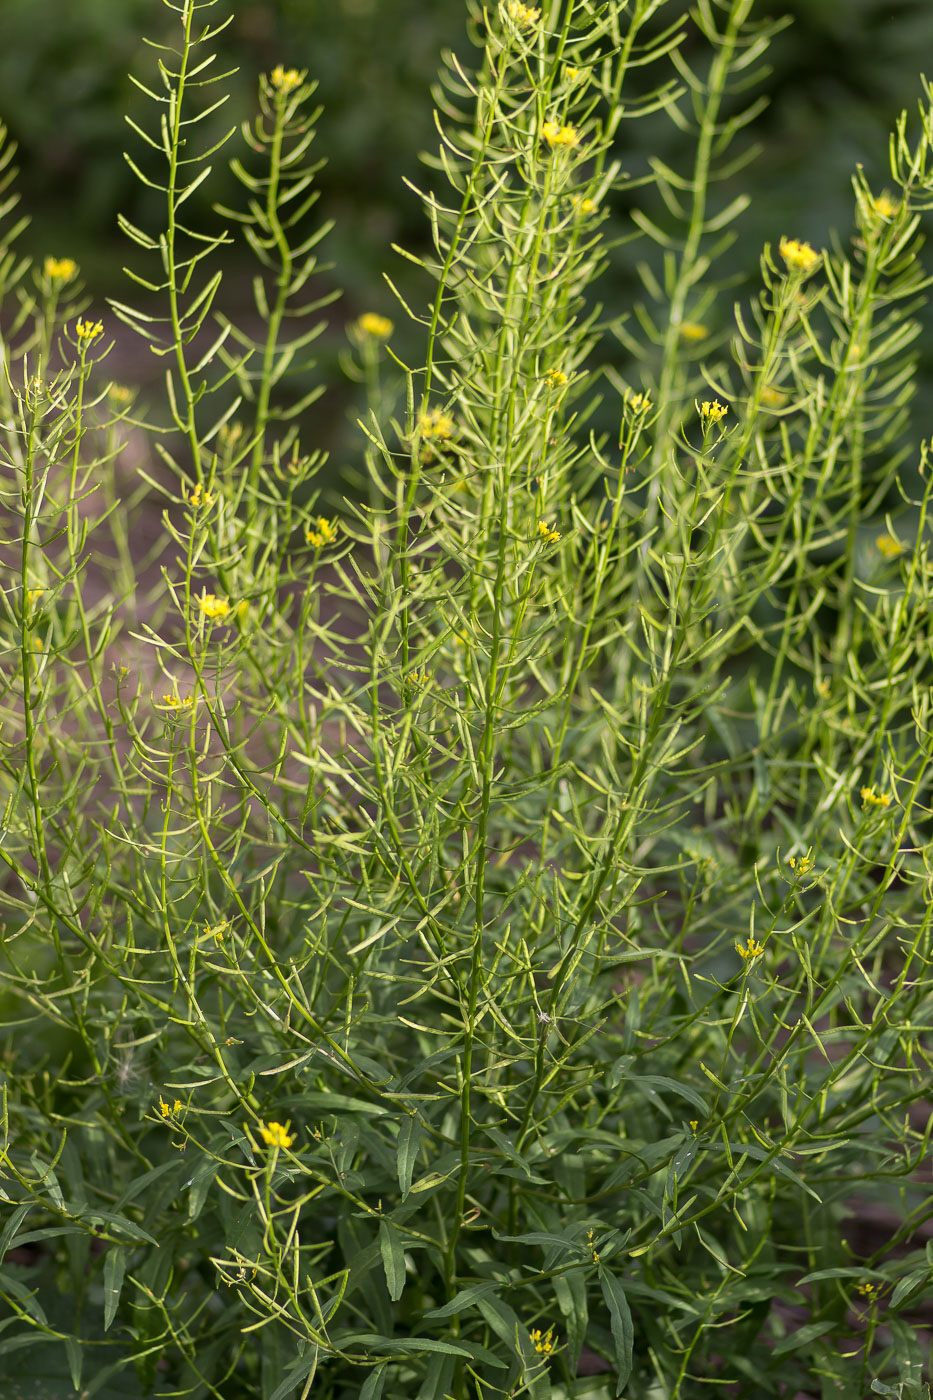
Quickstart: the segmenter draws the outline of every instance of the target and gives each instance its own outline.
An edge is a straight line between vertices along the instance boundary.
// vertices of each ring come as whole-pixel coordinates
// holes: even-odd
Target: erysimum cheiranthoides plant
[[[893,135],[888,193],[855,178],[855,240],[823,251],[780,227],[761,259],[761,288],[732,310],[717,269],[740,230],[744,199],[717,193],[742,162],[743,92],[775,29],[747,0],[506,3],[470,11],[477,66],[448,57],[436,97],[442,141],[424,194],[433,246],[404,310],[422,330],[423,361],[404,365],[383,311],[368,312],[350,331],[369,401],[360,436],[365,485],[340,503],[322,498],[322,454],[299,440],[305,408],[319,390],[308,348],[320,330],[311,81],[284,64],[260,78],[257,115],[233,164],[245,195],[208,230],[186,222],[215,153],[211,15],[221,0],[184,0],[131,121],[165,214],[161,231],[125,225],[147,302],[89,308],[75,264],[59,250],[37,269],[16,254],[9,144],[4,145],[2,691],[3,1073],[0,1365],[8,1392],[30,1370],[56,1395],[368,1400],[701,1396],[715,1386],[737,1397],[920,1394],[930,1198],[919,1172],[929,1154],[930,657],[927,452],[909,446],[920,215],[933,201],[933,90]],[[605,318],[590,292],[606,260],[606,212],[624,196],[647,243],[635,319]],[[114,315],[142,334],[165,365],[165,402],[144,414],[107,370]],[[250,331],[220,313],[222,245],[239,233],[259,261]],[[678,123],[685,161],[629,178],[618,162],[648,116]],[[142,558],[135,521],[152,489],[163,498],[162,533]],[[145,433],[160,461],[128,492],[124,455]],[[597,427],[617,394],[618,438]]]

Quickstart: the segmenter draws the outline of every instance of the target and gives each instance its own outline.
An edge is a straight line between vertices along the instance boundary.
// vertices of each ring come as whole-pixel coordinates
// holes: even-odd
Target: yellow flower
[[[630,393],[627,397],[627,403],[631,411],[636,415],[640,415],[645,414],[651,410],[652,404],[649,396],[644,393]]]
[[[743,961],[753,960],[760,956],[764,951],[764,945],[749,935],[745,945],[737,944],[736,949]]]
[[[588,197],[581,197],[578,193],[570,196],[571,206],[581,214],[586,215],[595,212],[597,205],[596,201]]]
[[[538,519],[537,530],[538,534],[546,544],[556,544],[561,538],[561,534],[557,530],[552,528],[546,521]]]
[[[820,255],[807,243],[782,237],[779,244],[779,252],[790,270],[796,272],[806,273],[814,269],[820,259]]]
[[[211,506],[216,499],[215,494],[204,491],[201,483],[197,483],[193,490],[187,495],[188,503],[194,507],[204,507],[205,509]]]
[[[204,592],[198,600],[198,605],[202,614],[212,620],[224,621],[230,614],[230,605],[228,601],[213,594]]]
[[[359,330],[364,334],[376,339],[385,340],[390,337],[394,329],[393,322],[388,318],[372,312],[366,312],[359,317],[356,324]]]
[[[697,405],[702,417],[709,422],[713,423],[721,421],[729,411],[727,406],[722,404],[717,400],[711,401],[705,401],[701,404]]]
[[[539,22],[541,14],[540,9],[527,6],[517,0],[509,0],[507,11],[509,19],[520,29],[530,28]]]
[[[544,376],[547,383],[550,387],[560,387],[568,383],[568,375],[559,369],[550,369]]]
[[[857,1285],[857,1292],[865,1298],[870,1298],[876,1293],[876,1286],[870,1282],[866,1282]]]
[[[875,544],[878,551],[884,559],[889,560],[897,557],[904,552],[904,547],[899,540],[886,532],[876,538]]]
[[[890,803],[890,793],[877,793],[875,785],[863,786],[860,793],[863,809],[873,807],[887,807]]]
[[[336,522],[319,515],[316,519],[316,528],[309,527],[305,533],[307,542],[318,549],[336,542],[338,531]]]
[[[549,1327],[546,1333],[542,1333],[541,1329],[533,1329],[530,1333],[530,1339],[535,1351],[545,1356],[550,1356],[555,1351],[556,1343],[553,1333],[553,1327]]]
[[[90,342],[103,333],[103,326],[101,322],[93,322],[86,320],[78,320],[76,324],[76,333],[79,340]]]
[[[575,84],[584,74],[584,70],[572,65],[564,64],[562,70],[562,77],[565,82],[571,84]]]
[[[541,136],[551,148],[570,148],[578,144],[579,136],[577,129],[571,125],[561,125],[554,121],[546,121],[541,128]]]
[[[44,261],[44,274],[50,281],[63,283],[71,280],[77,275],[78,267],[75,261],[70,258],[59,259],[52,256],[47,256]]]
[[[160,1093],[159,1103],[159,1107],[162,1118],[167,1118],[175,1116],[182,1111],[183,1107],[182,1101],[176,1098],[171,1107],[162,1098]]]
[[[282,1148],[287,1149],[291,1147],[295,1138],[287,1132],[287,1126],[274,1121],[267,1124],[260,1124],[260,1133],[266,1145],[277,1149]]]
[[[805,876],[813,869],[814,863],[814,859],[808,855],[798,857],[790,856],[786,859],[788,864],[797,876],[801,878]]]
[[[279,64],[273,70],[270,76],[271,85],[276,91],[286,94],[301,85],[302,77],[299,71],[295,69],[285,69],[283,64]]]
[[[692,1132],[696,1133],[698,1128],[699,1124],[698,1120],[690,1120],[689,1125]]]
[[[203,932],[205,936],[212,936],[218,945],[224,941],[224,937],[230,926],[229,920],[225,920],[214,926],[206,924],[203,927]]]
[[[182,698],[177,694],[167,693],[162,696],[162,704],[170,709],[183,708],[193,705],[195,698],[191,695]]]
[[[871,198],[871,205],[874,212],[884,219],[889,219],[894,217],[900,208],[900,204],[892,199],[886,190],[879,196]]]
[[[680,334],[683,339],[689,342],[698,342],[704,340],[709,335],[709,330],[704,324],[692,321],[686,321],[681,324],[680,329]]]
[[[135,391],[131,388],[115,383],[111,383],[108,389],[108,396],[114,404],[123,405],[131,403],[135,395]]]
[[[788,395],[775,387],[771,385],[764,385],[760,392],[760,402],[767,407],[771,407],[775,408],[783,406],[788,401]]]
[[[425,670],[414,670],[409,674],[408,679],[411,684],[421,688],[428,688],[431,683],[431,675]]]
[[[422,439],[449,439],[453,436],[454,423],[452,417],[440,408],[434,407],[419,416],[417,425]]]

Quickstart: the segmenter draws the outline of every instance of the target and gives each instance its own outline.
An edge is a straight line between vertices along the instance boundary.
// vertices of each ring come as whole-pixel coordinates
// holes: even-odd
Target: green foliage
[[[338,502],[322,496],[323,451],[302,442],[323,299],[309,287],[328,225],[314,223],[314,83],[284,65],[258,77],[257,111],[240,132],[222,121],[230,77],[212,59],[230,12],[217,0],[165,0],[172,21],[128,156],[162,223],[121,222],[132,244],[131,293],[92,310],[73,262],[20,258],[8,143],[2,162],[4,588],[0,597],[0,858],[3,864],[0,1372],[10,1393],[324,1400],[606,1399],[685,1400],[725,1385],[737,1396],[925,1394],[919,1308],[933,1273],[929,1244],[931,863],[929,451],[911,440],[922,216],[933,202],[933,88],[893,133],[888,193],[855,174],[853,236],[818,252],[779,226],[762,252],[757,294],[735,305],[730,276],[748,201],[719,193],[745,166],[762,58],[780,30],[747,0],[649,1],[469,7],[475,66],[448,54],[436,93],[440,145],[422,191],[432,251],[407,256],[418,295],[398,296],[422,349],[407,365],[381,309],[354,322],[347,366],[368,395],[351,493]],[[593,300],[609,255],[607,208],[624,198],[640,234],[640,299],[607,315]],[[107,371],[112,315],[137,331],[165,372],[161,413],[145,414]],[[224,305],[223,255],[236,239],[256,258],[255,315],[241,325]],[[654,155],[649,184],[617,158],[663,119],[682,133],[675,157]],[[224,150],[237,188],[203,226],[192,214]],[[142,508],[153,489],[164,507],[155,535]]]

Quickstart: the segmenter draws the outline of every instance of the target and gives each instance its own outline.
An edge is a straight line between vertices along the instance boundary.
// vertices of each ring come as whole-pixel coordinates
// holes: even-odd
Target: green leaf
[[[405,1266],[404,1251],[398,1230],[392,1227],[384,1218],[379,1225],[379,1242],[389,1295],[392,1301],[396,1302],[401,1298],[405,1284]]]
[[[600,1265],[599,1274],[603,1295],[610,1313],[611,1330],[615,1348],[618,1391],[622,1391],[626,1385],[631,1374],[634,1332],[630,1310],[621,1281]]]
[[[104,1331],[108,1330],[114,1319],[118,1306],[124,1279],[126,1264],[126,1251],[116,1246],[111,1246],[106,1255],[104,1263]]]
[[[910,1272],[899,1280],[892,1294],[889,1304],[889,1309],[897,1308],[902,1301],[919,1285],[925,1282],[930,1272],[928,1268],[922,1268]]]
[[[795,1329],[773,1347],[772,1355],[777,1356],[788,1354],[804,1347],[817,1338],[833,1330],[836,1324],[829,1322],[811,1324]]]
[[[576,1269],[554,1277],[555,1296],[566,1326],[568,1341],[567,1359],[571,1374],[575,1373],[586,1335],[588,1324],[588,1308],[586,1283],[581,1271]]]
[[[425,1319],[442,1319],[463,1312],[489,1294],[494,1293],[501,1286],[495,1281],[486,1281],[468,1287],[460,1291],[447,1303],[441,1307],[430,1311],[424,1314]]]
[[[413,1174],[423,1134],[422,1126],[414,1114],[404,1117],[399,1131],[397,1150],[397,1171],[399,1184],[403,1200],[407,1197],[411,1189]]]
[[[359,1392],[359,1400],[381,1400],[384,1386],[387,1365],[384,1361],[370,1371]]]
[[[78,1339],[73,1336],[66,1336],[65,1345],[70,1375],[75,1391],[80,1390],[81,1384],[83,1357],[82,1349]]]

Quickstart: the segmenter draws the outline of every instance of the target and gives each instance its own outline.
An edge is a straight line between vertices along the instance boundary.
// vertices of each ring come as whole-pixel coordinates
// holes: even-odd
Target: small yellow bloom
[[[90,342],[103,333],[103,324],[100,322],[92,322],[88,320],[78,320],[76,324],[76,333],[79,340]]]
[[[425,670],[414,670],[409,674],[408,679],[410,683],[420,688],[428,688],[431,683],[431,678],[430,673]]]
[[[691,321],[686,321],[681,324],[680,329],[680,335],[685,341],[692,342],[698,342],[704,340],[709,334],[708,328],[702,323]]]
[[[886,190],[880,196],[874,197],[870,200],[872,208],[876,214],[885,219],[889,219],[894,217],[900,208],[900,204],[892,199]]]
[[[307,542],[318,549],[336,543],[338,531],[336,521],[328,519],[322,516],[317,516],[315,527],[309,527],[305,533]]]
[[[70,258],[59,259],[52,256],[47,256],[44,261],[44,271],[46,278],[50,281],[63,283],[71,280],[77,275],[78,266],[74,260]]]
[[[214,926],[206,924],[203,927],[203,932],[205,936],[212,936],[218,945],[224,941],[225,935],[230,926],[229,920],[225,920]]]
[[[775,387],[771,385],[764,385],[760,392],[760,401],[764,406],[774,408],[783,406],[788,400],[788,395]]]
[[[878,807],[884,808],[890,804],[890,793],[877,793],[875,785],[861,787],[860,794],[863,808]]]
[[[584,76],[584,70],[572,65],[564,64],[562,70],[562,77],[565,82],[570,84],[574,84]]]
[[[295,1138],[287,1132],[287,1126],[274,1121],[267,1124],[260,1124],[260,1133],[266,1145],[277,1149],[282,1148],[287,1149],[291,1147]]]
[[[800,878],[804,877],[813,869],[814,863],[814,859],[808,855],[798,857],[792,856],[787,857],[787,863],[795,874]]]
[[[527,6],[517,0],[509,0],[507,7],[507,13],[510,20],[520,29],[527,29],[538,23],[541,15],[540,9]]]
[[[190,707],[194,702],[194,697],[190,695],[181,698],[178,694],[167,693],[162,696],[162,703],[166,708],[174,709]]]
[[[284,65],[279,64],[272,71],[270,78],[271,85],[276,91],[286,94],[301,85],[302,77],[299,71],[295,69],[285,69]]]
[[[544,376],[547,383],[550,387],[561,387],[568,383],[568,375],[559,369],[550,369]]]
[[[631,411],[636,415],[643,415],[650,411],[652,407],[652,403],[649,396],[644,393],[630,393],[627,397],[627,404]]]
[[[176,1116],[184,1109],[181,1100],[176,1098],[171,1106],[163,1100],[160,1093],[159,1104],[160,1113],[163,1119]]]
[[[705,401],[697,406],[704,420],[713,423],[721,421],[727,414],[730,409],[717,400],[712,401]]]
[[[690,1120],[689,1123],[692,1132],[696,1133],[699,1125],[699,1120]]]
[[[812,271],[820,260],[820,256],[809,243],[789,239],[782,237],[779,244],[779,251],[786,264],[791,271],[805,273]]]
[[[578,193],[570,196],[570,201],[573,208],[581,214],[586,215],[593,213],[597,209],[597,205],[596,201],[588,197],[582,197]]]
[[[135,396],[135,391],[129,387],[112,382],[108,389],[108,396],[113,403],[119,405],[127,405],[132,402]]]
[[[417,424],[422,439],[449,439],[453,436],[454,425],[453,418],[440,408],[435,407],[420,415]]]
[[[862,1296],[869,1299],[876,1293],[876,1286],[870,1282],[866,1282],[857,1285],[857,1292]]]
[[[904,547],[902,543],[893,536],[887,533],[884,533],[876,538],[875,544],[878,551],[884,559],[888,560],[896,558],[904,552]]]
[[[199,507],[208,508],[215,502],[216,498],[215,494],[208,492],[204,490],[201,483],[197,483],[194,488],[188,495],[188,503],[195,508]]]
[[[546,544],[556,544],[561,538],[561,534],[557,530],[552,528],[546,521],[538,519],[537,530],[538,534]]]
[[[223,621],[230,615],[230,605],[227,599],[220,598],[213,594],[204,592],[198,600],[198,605],[202,614],[212,620]]]
[[[549,1327],[546,1333],[542,1333],[541,1329],[533,1329],[530,1333],[530,1339],[535,1351],[545,1356],[552,1355],[556,1347],[556,1341],[553,1334],[553,1327]]]
[[[579,141],[579,133],[573,125],[561,125],[554,121],[546,121],[541,128],[541,135],[550,148],[570,148],[576,146]]]
[[[745,945],[737,944],[736,949],[743,961],[754,960],[763,954],[764,950],[764,945],[756,940],[750,935],[747,940]]]
[[[394,329],[393,322],[388,318],[373,312],[366,312],[359,317],[356,324],[358,328],[362,333],[375,339],[386,340],[390,337]]]

